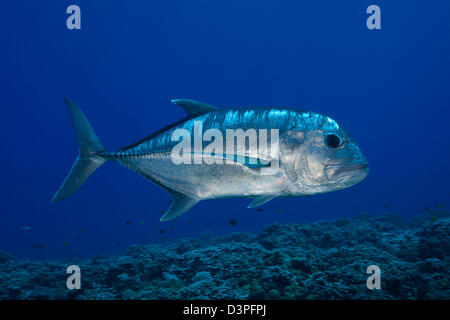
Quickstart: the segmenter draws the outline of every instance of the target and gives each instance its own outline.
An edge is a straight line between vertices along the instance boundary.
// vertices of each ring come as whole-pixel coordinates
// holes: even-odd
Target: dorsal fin
[[[126,146],[119,149],[119,151],[124,150],[135,147],[143,142],[148,140],[163,132],[172,128],[182,123],[195,117],[195,115],[188,115],[183,118],[175,122],[165,126],[152,133],[137,141],[132,144]]]
[[[197,101],[188,99],[174,99],[170,101],[175,104],[179,105],[190,115],[199,115],[210,112],[216,110],[217,110],[217,108],[211,105]]]
[[[192,100],[186,99],[175,99],[170,101],[181,106],[188,114],[183,118],[160,129],[141,139],[137,141],[132,144],[126,146],[119,149],[120,151],[135,147],[143,142],[148,140],[163,132],[172,128],[177,125],[178,125],[199,115],[212,111],[217,110],[217,108],[208,104]]]

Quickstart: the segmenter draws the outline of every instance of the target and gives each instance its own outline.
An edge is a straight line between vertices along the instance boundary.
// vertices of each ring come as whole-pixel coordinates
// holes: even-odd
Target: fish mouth
[[[360,180],[364,179],[367,175],[369,170],[369,165],[366,161],[362,163],[359,163],[351,165],[330,165],[326,166],[325,170],[325,174],[329,180],[341,180],[346,177],[351,177],[360,178]]]

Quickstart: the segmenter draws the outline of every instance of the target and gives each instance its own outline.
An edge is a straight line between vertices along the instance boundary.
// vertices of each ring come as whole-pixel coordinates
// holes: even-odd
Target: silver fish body
[[[106,160],[114,160],[140,174],[163,188],[172,194],[174,201],[168,211],[160,220],[164,221],[172,219],[188,210],[200,200],[234,197],[249,197],[254,199],[249,207],[260,205],[276,197],[292,197],[310,195],[338,190],[348,187],[364,179],[368,173],[368,163],[359,148],[347,132],[337,122],[326,116],[308,111],[280,108],[258,108],[218,109],[206,104],[190,100],[173,100],[189,113],[186,118],[116,152],[106,152],[95,135],[86,119],[75,105],[67,99],[68,106],[76,132],[89,128],[90,132],[84,137],[77,132],[80,148],[80,159],[84,162],[73,176],[78,178],[79,184],[70,183],[73,169],[63,185],[54,197],[54,201],[58,201],[74,192],[89,175]],[[261,148],[261,141],[251,144],[251,138],[246,136],[240,143],[233,143],[232,155],[230,158],[230,149],[225,148],[229,132],[238,132],[255,133],[260,139],[262,135],[268,144],[276,140],[278,153],[275,159],[272,148]],[[174,163],[173,152],[182,139],[176,133],[181,131],[187,133],[190,145],[200,146],[200,149],[190,148],[190,163]],[[220,135],[214,137],[214,142],[221,136],[225,141],[220,153],[210,153],[204,152],[213,139],[203,135],[212,130]],[[84,121],[88,124],[78,125],[81,129],[77,130],[77,124]],[[87,141],[84,147],[83,139]]]

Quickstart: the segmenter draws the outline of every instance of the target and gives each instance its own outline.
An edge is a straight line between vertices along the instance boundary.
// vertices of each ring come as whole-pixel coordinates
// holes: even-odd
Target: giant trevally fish
[[[234,197],[248,197],[253,199],[248,208],[261,205],[277,197],[294,197],[318,194],[342,189],[355,184],[364,179],[368,173],[368,162],[357,145],[347,131],[334,120],[327,116],[307,111],[283,108],[252,108],[220,109],[204,103],[185,99],[171,100],[188,112],[186,117],[153,133],[146,137],[115,152],[107,152],[81,110],[70,99],[65,99],[79,146],[79,154],[71,170],[60,188],[53,197],[54,202],[64,199],[74,193],[95,170],[108,160],[114,160],[138,173],[170,193],[174,199],[167,212],[161,217],[161,221],[166,221],[177,217],[186,212],[201,200]],[[215,129],[215,140],[230,130],[241,130],[247,134],[249,129],[277,142],[250,144],[249,139],[241,140],[245,146],[205,151],[205,145],[213,141],[212,136],[200,138],[200,148],[185,149],[180,152],[180,140],[189,145],[197,133],[206,133],[208,129]],[[180,156],[201,157],[202,161],[184,162],[174,161],[174,149]]]

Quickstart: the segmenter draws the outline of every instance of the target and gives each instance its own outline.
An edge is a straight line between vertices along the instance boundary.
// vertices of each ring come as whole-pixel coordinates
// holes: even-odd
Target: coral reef
[[[328,222],[321,221],[307,225],[272,223],[257,234],[233,233],[223,236],[216,236],[206,233],[197,238],[183,239],[171,244],[156,243],[132,246],[118,257],[97,257],[90,259],[66,262],[46,261],[42,262],[19,260],[0,250],[0,299],[450,299],[450,235],[450,214],[440,211],[425,214],[409,222],[400,221],[395,215],[365,215]],[[66,286],[66,267],[72,264],[80,265],[82,275],[82,289],[69,291]],[[368,275],[366,271],[369,265],[378,265],[381,270],[381,289],[369,290],[366,285]]]

